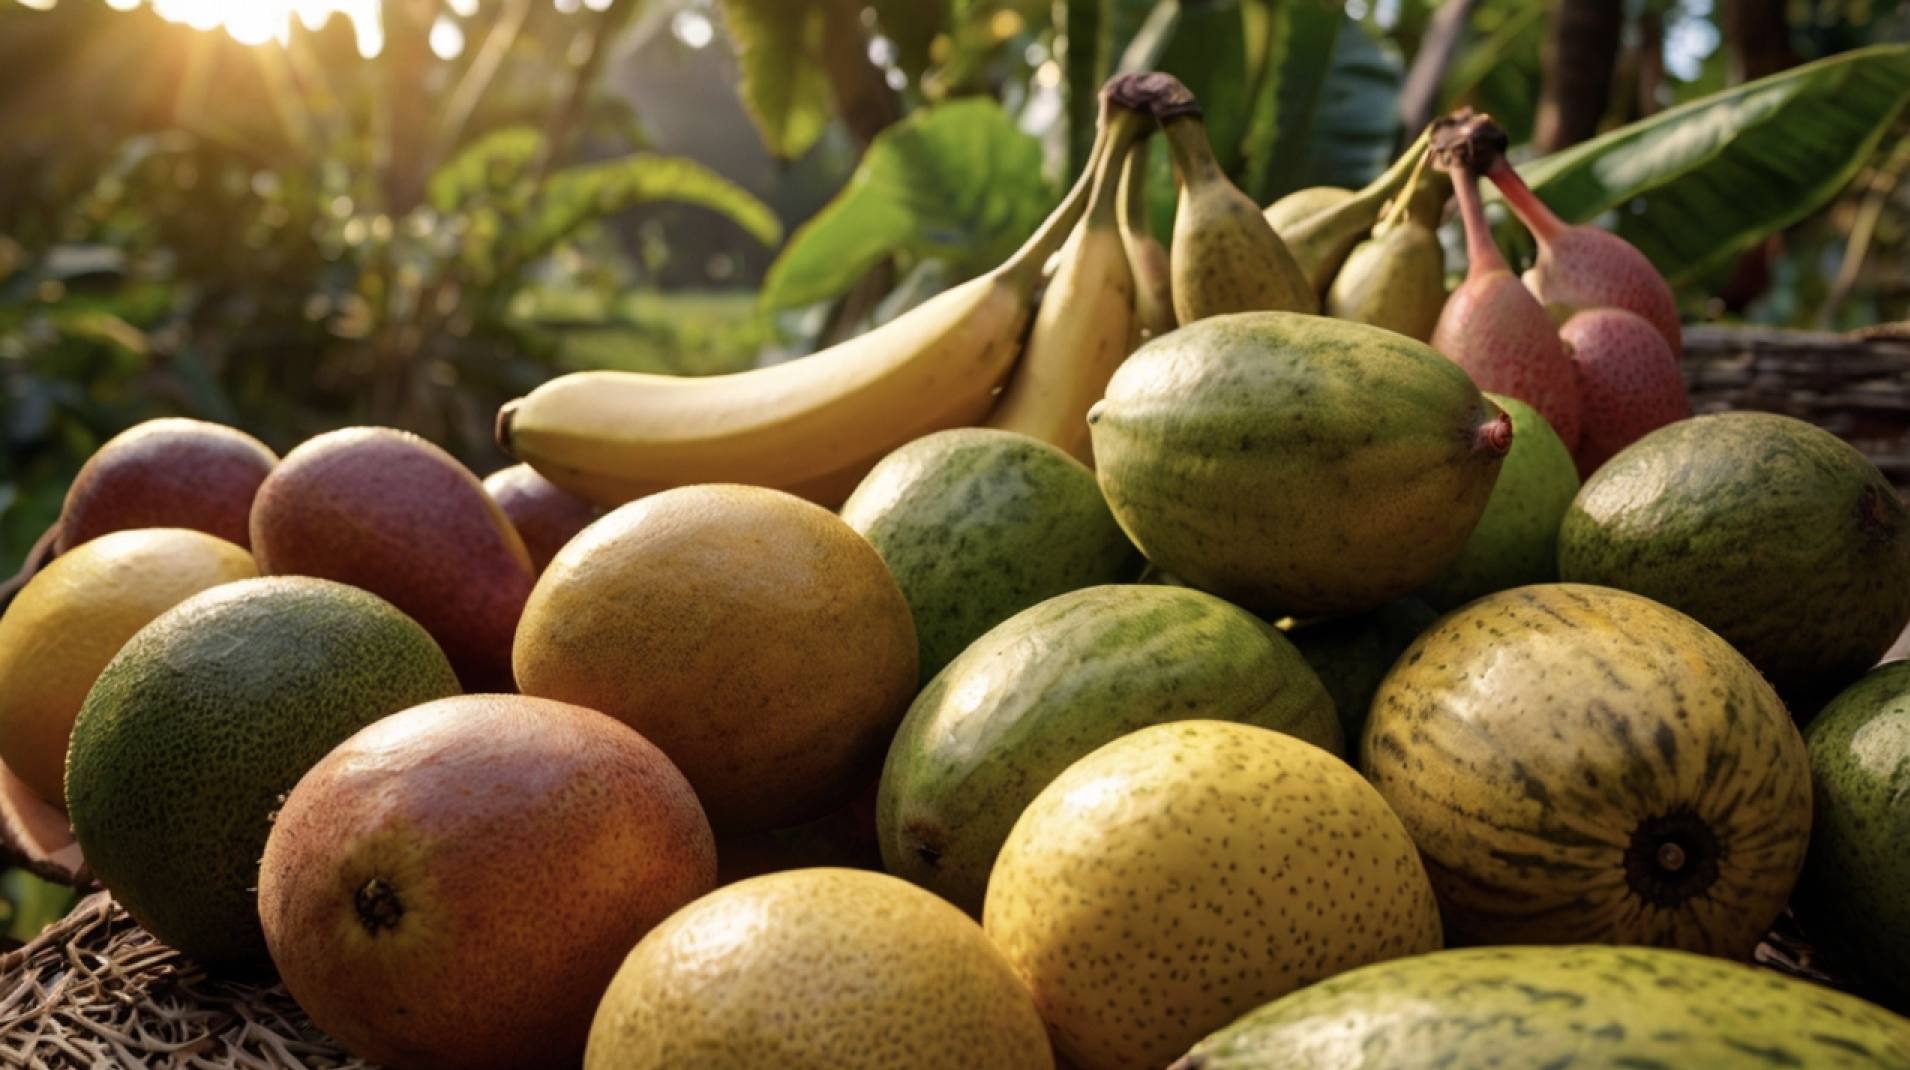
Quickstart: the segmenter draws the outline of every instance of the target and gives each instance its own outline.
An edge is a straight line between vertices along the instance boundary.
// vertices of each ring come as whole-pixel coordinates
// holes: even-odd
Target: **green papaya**
[[[1873,463],[1849,443],[1806,421],[1774,413],[1734,412],[1684,419],[1650,432],[1607,461],[1587,479],[1560,526],[1559,579],[1615,587],[1641,594],[1692,616],[1736,647],[1771,681],[1800,722],[1878,662],[1910,620],[1910,513]]]
[[[1483,396],[1464,371],[1424,343],[1369,325],[1283,312],[1249,312],[1207,318],[1148,342],[1125,361],[1088,417],[1100,485],[1116,519],[1154,565],[1266,617],[1329,615],[1364,611],[1414,591],[1456,558],[1481,517],[1514,434],[1509,416]]]
[[[1137,576],[1145,562],[1111,515],[1090,469],[1061,449],[1027,435],[1000,429],[962,428],[933,433],[902,446],[879,461],[840,508],[840,516],[871,543],[889,567],[909,604],[917,632],[920,681],[923,685],[976,638],[1011,615],[1054,595],[1092,585],[1125,582]]]
[[[1808,854],[1790,903],[1797,923],[1830,968],[1863,982],[1883,1003],[1899,1011],[1910,1010],[1910,884],[1910,788],[1910,660],[1878,666],[1830,702],[1804,730],[1813,783],[1813,822]]]

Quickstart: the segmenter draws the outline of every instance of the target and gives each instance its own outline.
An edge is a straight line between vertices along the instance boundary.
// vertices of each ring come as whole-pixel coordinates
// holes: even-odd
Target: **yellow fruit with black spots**
[[[1437,950],[1443,941],[1432,889],[1405,828],[1354,769],[1318,747],[1264,728],[1199,719],[1148,727],[1106,744],[1070,766],[1035,798],[1012,830],[991,874],[982,924],[1031,991],[1061,1054],[1085,1070],[1156,1070],[1244,1012],[1294,990],[1367,963]]]
[[[319,762],[291,791],[264,847],[258,906],[271,955],[289,992],[319,1027],[361,1057],[399,1070],[574,1067],[598,1001],[629,949],[663,918],[716,886],[714,836],[687,780],[654,745],[626,726],[593,710],[525,696],[479,695],[448,698],[401,711],[357,733]]]
[[[185,528],[146,528],[113,532],[88,541],[54,559],[19,591],[0,618],[0,759],[33,793],[63,810],[66,753],[75,718],[99,674],[135,632],[183,599],[220,584],[258,576],[251,553],[225,539]]]
[[[977,923],[951,904],[896,877],[860,870],[813,867],[752,878],[720,889],[674,914],[632,949],[604,996],[591,1029],[583,1070],[1050,1070],[1054,1065],[1048,1038],[1028,994]]]

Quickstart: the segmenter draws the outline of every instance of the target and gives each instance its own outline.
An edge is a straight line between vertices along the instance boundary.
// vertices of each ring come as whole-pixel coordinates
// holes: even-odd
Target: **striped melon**
[[[1497,592],[1443,617],[1407,650],[1379,687],[1361,746],[1363,769],[1409,828],[1426,861],[1453,943],[1616,943],[1666,946],[1736,958],[1747,957],[1781,911],[1802,864],[1811,823],[1811,782],[1803,740],[1778,696],[1739,653],[1693,619],[1643,597],[1607,588],[1555,583]]]
[[[1345,973],[1253,1010],[1200,1043],[1169,1070],[1424,1070],[1492,1067],[1496,1070],[1556,1070],[1792,1067],[1816,1070],[1880,1070],[1910,1066],[1910,1021],[1846,994],[1765,970],[1671,950],[1588,946],[1561,949],[1533,947],[1452,950],[1389,961]]]

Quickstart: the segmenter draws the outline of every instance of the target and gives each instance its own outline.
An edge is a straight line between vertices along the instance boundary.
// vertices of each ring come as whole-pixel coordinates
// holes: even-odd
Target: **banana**
[[[724,375],[694,378],[614,371],[575,372],[554,378],[500,409],[496,430],[499,447],[555,483],[600,504],[613,506],[665,487],[714,482],[747,483],[792,491],[838,485],[894,448],[931,431],[976,424],[988,414],[1020,351],[1020,337],[1031,313],[1032,293],[1045,264],[1084,211],[1093,178],[1088,170],[1033,237],[997,269],[944,292],[877,329],[796,361]]]
[[[1430,145],[1430,127],[1383,174],[1355,194],[1278,231],[1316,293],[1323,296],[1352,248],[1370,233],[1388,202],[1415,176]]]
[[[1020,432],[1060,447],[1085,464],[1092,464],[1086,415],[1089,408],[1104,395],[1108,381],[1129,352],[1136,289],[1120,227],[1119,178],[1131,144],[1152,118],[1115,102],[1104,89],[1101,100],[1096,146],[1088,167],[1095,177],[1085,215],[1071,236],[1040,305],[1025,349],[1000,399],[983,426]]]
[[[1284,236],[1298,223],[1318,213],[1352,198],[1357,192],[1340,187],[1317,186],[1303,188],[1283,196],[1267,207],[1263,213],[1275,230]]]
[[[1123,209],[1120,221],[1120,232],[1134,281],[1135,295],[1129,350],[1176,327],[1172,301],[1169,255],[1166,249],[1153,233],[1148,218],[1145,185],[1150,131],[1139,134],[1130,149],[1122,172],[1119,194]]]
[[[1328,316],[1374,325],[1429,343],[1446,299],[1443,252],[1436,234],[1443,208],[1452,191],[1450,176],[1434,170],[1414,177],[1373,231],[1373,237],[1354,247],[1333,279],[1324,306]]]
[[[1292,253],[1264,216],[1260,207],[1231,181],[1215,160],[1197,101],[1177,80],[1152,105],[1153,114],[1160,120],[1180,177],[1180,195],[1170,250],[1172,298],[1177,321],[1183,326],[1209,316],[1253,310],[1278,310],[1317,315],[1320,299]]]

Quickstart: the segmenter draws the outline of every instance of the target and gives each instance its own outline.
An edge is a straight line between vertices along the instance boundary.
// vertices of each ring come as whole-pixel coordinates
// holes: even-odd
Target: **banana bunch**
[[[839,505],[879,458],[917,437],[948,428],[982,425],[1028,433],[1088,461],[1086,413],[1137,340],[1135,278],[1129,266],[1122,180],[1127,173],[1135,197],[1130,150],[1146,132],[1149,116],[1115,93],[1105,91],[1094,153],[1070,193],[1030,239],[999,268],[951,289],[870,332],[796,361],[726,375],[692,378],[613,371],[578,372],[557,377],[501,408],[495,429],[500,448],[565,489],[602,505],[616,505],[674,486],[713,481],[773,486],[829,506]],[[1036,313],[1036,290],[1051,259],[1057,261]],[[1146,306],[1142,320],[1160,329],[1157,306]]]
[[[834,508],[882,457],[920,436],[953,427],[984,426],[1030,434],[1091,464],[1086,414],[1132,349],[1186,321],[1229,312],[1271,308],[1317,314],[1352,247],[1374,227],[1384,206],[1431,199],[1399,196],[1419,174],[1425,139],[1366,191],[1313,199],[1284,232],[1218,169],[1193,96],[1169,74],[1118,75],[1103,88],[1095,148],[1067,197],[1027,242],[995,270],[955,287],[869,332],[799,360],[726,375],[693,378],[614,371],[579,372],[556,377],[500,409],[495,430],[500,447],[560,487],[609,507],[671,487],[716,482],[768,485]],[[1147,138],[1162,132],[1175,161],[1180,201],[1170,250],[1146,226],[1144,179]],[[1391,262],[1376,252],[1358,261]]]

